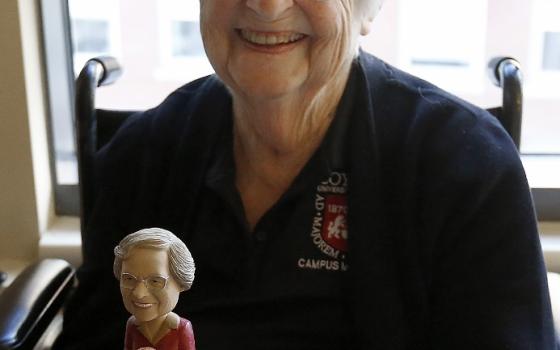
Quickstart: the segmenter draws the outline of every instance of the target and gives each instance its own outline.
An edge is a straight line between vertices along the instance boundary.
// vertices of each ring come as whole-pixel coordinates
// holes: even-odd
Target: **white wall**
[[[36,258],[40,232],[46,228],[51,210],[51,191],[45,122],[44,94],[38,23],[38,7],[35,0],[1,0],[0,5],[0,234],[0,261],[15,260],[30,260]]]

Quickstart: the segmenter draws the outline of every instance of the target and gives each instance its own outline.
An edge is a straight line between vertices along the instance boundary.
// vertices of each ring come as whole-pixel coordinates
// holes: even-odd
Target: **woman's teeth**
[[[271,45],[286,44],[294,42],[300,40],[304,37],[304,34],[298,33],[283,34],[275,33],[262,33],[254,32],[247,30],[240,30],[242,38],[252,43],[260,45]]]
[[[146,309],[147,308],[151,307],[154,304],[150,303],[142,303],[134,302],[134,305],[137,307]]]

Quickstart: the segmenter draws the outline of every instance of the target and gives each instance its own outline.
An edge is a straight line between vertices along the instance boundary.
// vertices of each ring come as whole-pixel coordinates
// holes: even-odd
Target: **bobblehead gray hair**
[[[115,260],[114,261],[113,271],[116,278],[120,279],[123,259],[124,261],[133,248],[149,248],[167,250],[168,254],[170,273],[175,280],[185,291],[190,289],[194,280],[195,274],[195,265],[191,253],[183,242],[171,232],[160,228],[146,228],[130,234],[123,238],[120,242],[114,249]]]

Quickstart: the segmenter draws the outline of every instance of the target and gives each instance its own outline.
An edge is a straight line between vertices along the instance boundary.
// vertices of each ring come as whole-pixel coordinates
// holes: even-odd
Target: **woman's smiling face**
[[[291,94],[305,95],[322,87],[330,80],[345,73],[344,69],[355,54],[357,38],[365,21],[371,20],[364,12],[357,9],[355,2],[363,2],[372,0],[201,0],[201,30],[207,55],[218,75],[236,94],[251,98],[264,99],[279,98]]]
[[[169,267],[168,254],[166,250],[147,248],[132,248],[122,263],[122,273],[126,276],[134,276],[138,281],[132,284],[133,288],[124,287],[121,276],[121,292],[125,307],[130,313],[134,315],[138,323],[148,322],[165,315],[172,311],[178,302],[179,295],[182,289],[171,275]],[[142,282],[149,279],[154,276],[158,276],[168,278],[164,288],[160,289],[150,288],[150,281]]]

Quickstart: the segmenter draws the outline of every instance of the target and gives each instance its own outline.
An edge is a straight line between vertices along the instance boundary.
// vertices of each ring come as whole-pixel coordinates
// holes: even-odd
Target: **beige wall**
[[[50,211],[51,194],[45,124],[44,94],[38,35],[37,5],[35,0],[1,0],[0,5],[0,195],[0,261],[12,259],[33,259],[36,255],[41,230],[46,227]]]

